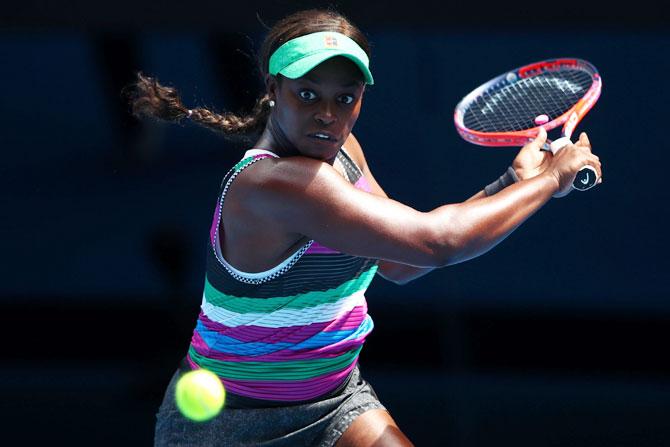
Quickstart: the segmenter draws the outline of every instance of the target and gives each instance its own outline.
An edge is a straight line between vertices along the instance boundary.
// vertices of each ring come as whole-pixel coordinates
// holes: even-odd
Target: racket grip
[[[597,181],[597,172],[592,166],[586,165],[579,170],[573,182],[573,188],[579,191],[585,191],[595,186]]]
[[[597,173],[595,169],[588,165],[584,165],[578,172],[572,184],[573,188],[579,191],[585,191],[593,187],[597,184]],[[562,137],[552,142],[550,146],[552,153],[555,154],[561,149],[572,142],[569,137]]]

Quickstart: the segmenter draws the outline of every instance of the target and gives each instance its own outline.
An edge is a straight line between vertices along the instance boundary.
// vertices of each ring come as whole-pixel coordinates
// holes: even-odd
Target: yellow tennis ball
[[[189,419],[200,422],[208,420],[216,416],[221,410],[225,401],[225,390],[219,378],[212,372],[205,369],[197,369],[186,373],[179,379],[176,386],[175,395],[176,404],[182,414]]]

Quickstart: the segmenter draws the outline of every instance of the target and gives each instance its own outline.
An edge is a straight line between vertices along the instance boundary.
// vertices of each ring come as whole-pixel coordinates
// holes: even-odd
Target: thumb
[[[547,137],[547,133],[545,129],[543,127],[539,127],[538,132],[538,133],[535,139],[530,142],[530,145],[538,149],[542,149],[546,142]]]
[[[591,145],[590,140],[585,132],[582,132],[580,135],[579,141],[580,145],[589,147],[590,149]]]
[[[534,141],[541,147],[546,141],[547,137],[547,133],[544,127],[539,127],[538,134]]]

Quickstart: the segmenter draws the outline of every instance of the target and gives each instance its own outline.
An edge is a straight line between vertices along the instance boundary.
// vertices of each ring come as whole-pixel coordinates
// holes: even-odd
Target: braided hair
[[[179,122],[187,118],[193,122],[222,134],[227,137],[247,139],[262,132],[265,127],[271,111],[270,97],[267,93],[261,95],[248,115],[240,115],[230,112],[218,113],[203,107],[188,108],[182,101],[176,89],[159,83],[157,79],[138,72],[136,81],[124,90],[130,104],[132,114],[138,118],[151,118],[169,122]],[[313,9],[294,13],[278,21],[269,31],[262,45],[258,61],[261,76],[264,80],[268,73],[269,58],[281,45],[290,40],[303,35],[324,31],[338,32],[352,38],[370,57],[370,46],[366,38],[360,30],[341,14],[333,10],[323,10]]]

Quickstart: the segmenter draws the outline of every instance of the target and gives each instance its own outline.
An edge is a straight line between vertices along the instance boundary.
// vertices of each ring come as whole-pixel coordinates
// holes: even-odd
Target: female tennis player
[[[279,21],[269,32],[259,56],[266,89],[249,117],[184,106],[175,90],[160,85],[156,80],[139,74],[132,103],[135,114],[173,121],[186,119],[229,135],[257,135],[255,142],[223,179],[216,202],[210,234],[206,278],[201,309],[184,363],[174,375],[157,416],[155,445],[412,446],[359,371],[358,360],[365,339],[374,326],[363,294],[376,274],[402,285],[437,268],[468,260],[489,251],[555,195],[568,191],[578,170],[587,163],[602,172],[586,135],[555,155],[540,151],[546,132],[522,148],[507,173],[465,202],[440,206],[429,212],[421,212],[389,198],[372,175],[362,148],[351,132],[360,114],[366,85],[374,84],[369,65],[369,45],[363,34],[343,16],[333,11],[310,10],[296,13]],[[176,409],[173,389],[181,371],[205,368],[218,374],[227,392],[226,407],[210,422],[196,423],[184,418]],[[416,151],[410,140],[401,146]]]

